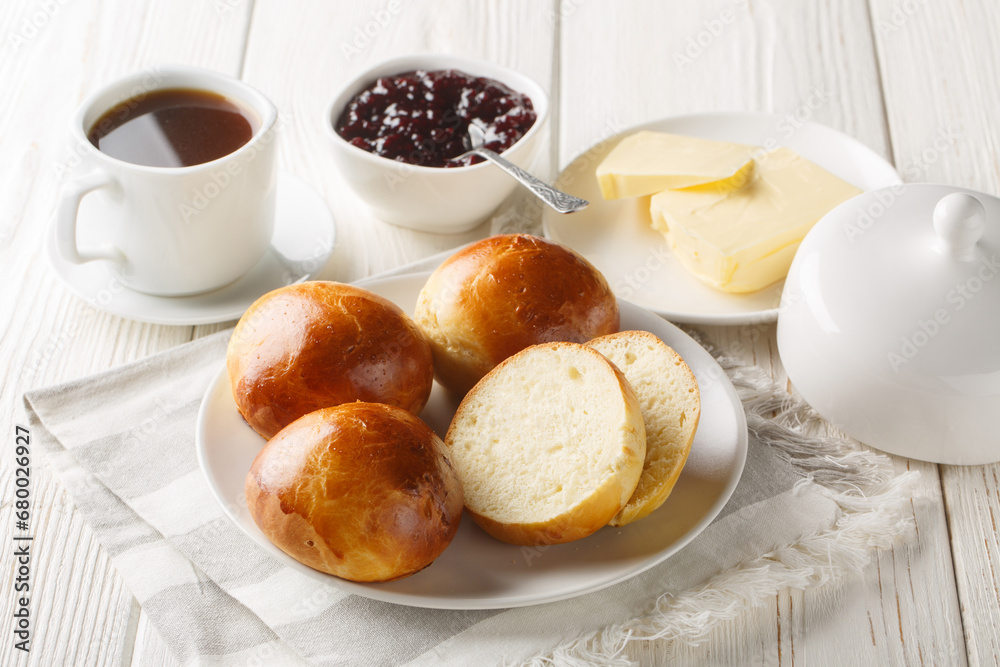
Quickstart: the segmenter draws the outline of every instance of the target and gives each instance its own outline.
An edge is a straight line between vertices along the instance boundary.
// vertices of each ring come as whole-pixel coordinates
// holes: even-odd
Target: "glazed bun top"
[[[601,335],[617,332],[619,328],[619,313],[616,299],[604,277],[583,257],[562,245],[537,237],[521,234],[492,236],[467,247],[446,260],[429,278],[418,298],[415,319],[431,341],[438,379],[449,390],[463,394],[501,361],[531,345],[558,341],[582,343]]]
[[[242,416],[262,437],[269,438],[297,418],[318,409],[356,401],[384,403],[418,414],[427,402],[433,382],[433,361],[429,344],[416,324],[395,304],[363,288],[335,282],[315,281],[282,287],[261,297],[248,309],[236,326],[227,350],[227,367],[234,399]]]
[[[463,511],[463,489],[439,437],[418,418],[401,409],[381,404],[356,402],[320,410],[299,418],[272,438],[258,454],[245,480],[248,510],[261,531],[278,547],[307,566],[353,581],[387,581],[415,573],[426,567],[445,550],[457,531]]]

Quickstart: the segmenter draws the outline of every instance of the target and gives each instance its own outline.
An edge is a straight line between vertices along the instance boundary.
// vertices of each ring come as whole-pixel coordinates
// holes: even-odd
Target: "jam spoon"
[[[589,202],[561,191],[535,177],[507,160],[495,152],[484,147],[485,135],[482,129],[474,123],[469,123],[467,136],[463,138],[463,144],[467,148],[466,152],[454,158],[456,160],[472,154],[478,155],[492,162],[508,173],[534,193],[537,197],[559,213],[570,213],[581,210],[587,206]]]

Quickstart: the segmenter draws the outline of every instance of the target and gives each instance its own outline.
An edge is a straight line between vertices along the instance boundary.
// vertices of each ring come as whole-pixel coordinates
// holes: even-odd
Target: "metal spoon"
[[[485,140],[485,135],[482,129],[474,123],[470,123],[468,127],[468,135],[462,139],[467,151],[452,160],[457,160],[471,154],[476,154],[494,163],[529,189],[540,199],[556,211],[560,213],[569,213],[581,210],[587,206],[589,202],[561,191],[549,185],[510,162],[495,152],[483,147]]]

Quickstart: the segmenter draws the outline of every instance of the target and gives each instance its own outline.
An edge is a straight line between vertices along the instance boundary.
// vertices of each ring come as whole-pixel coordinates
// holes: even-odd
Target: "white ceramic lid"
[[[827,419],[869,445],[903,456],[942,463],[969,464],[1000,461],[1000,198],[946,185],[901,184],[857,196],[830,212],[809,233],[796,254],[784,288],[778,326],[778,348],[789,377],[805,399]]]

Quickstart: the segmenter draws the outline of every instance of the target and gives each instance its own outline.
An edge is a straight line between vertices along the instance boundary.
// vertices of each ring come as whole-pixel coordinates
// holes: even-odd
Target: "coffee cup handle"
[[[61,194],[61,200],[57,211],[56,224],[56,237],[58,249],[65,260],[76,265],[97,260],[107,260],[118,263],[124,263],[125,257],[117,247],[109,244],[83,252],[79,249],[76,239],[77,220],[80,203],[85,195],[100,188],[109,188],[118,190],[119,186],[117,181],[107,173],[99,170],[74,180],[66,186]]]

